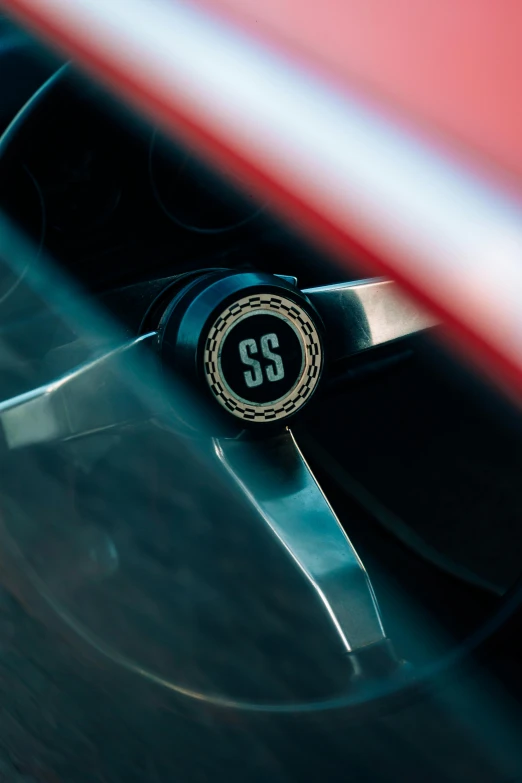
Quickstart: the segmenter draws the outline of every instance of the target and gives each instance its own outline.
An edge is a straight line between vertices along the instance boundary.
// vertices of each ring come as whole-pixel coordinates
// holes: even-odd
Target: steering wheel
[[[176,444],[178,477],[192,463],[189,473],[200,472],[199,490],[205,494],[211,480],[218,486],[224,509],[234,496],[278,554],[274,555],[320,609],[345,671],[346,688],[343,693],[291,701],[238,695],[180,683],[160,661],[140,657],[140,645],[126,649],[92,629],[92,614],[73,611],[72,596],[76,596],[75,564],[66,581],[54,578],[49,568],[49,548],[42,547],[43,531],[35,538],[34,525],[6,512],[1,526],[12,571],[23,571],[42,604],[107,659],[181,695],[223,707],[260,711],[314,710],[365,702],[409,685],[409,671],[397,657],[385,629],[369,576],[301,452],[292,427],[309,405],[328,405],[327,387],[337,368],[347,358],[432,327],[433,321],[403,298],[392,281],[377,279],[300,289],[296,279],[262,271],[239,271],[219,266],[136,284],[111,293],[110,301],[118,311],[133,311],[133,326],[123,334],[86,307],[82,314],[71,286],[56,274],[50,287],[40,272],[28,271],[24,283],[52,317],[75,327],[60,358],[62,371],[35,387],[1,402],[0,421],[7,459],[23,459],[60,447],[69,460],[72,449],[147,423],[161,433],[162,442]],[[0,167],[9,173],[20,159],[40,113],[53,108],[56,84],[67,77],[67,69],[51,79],[18,116],[0,143]],[[121,571],[121,547],[115,545],[114,536],[89,529],[81,533],[81,549],[91,552],[90,569],[95,571],[94,581],[105,586]],[[7,223],[2,228],[2,256],[15,268],[28,249]],[[120,478],[117,500],[134,491]],[[68,550],[57,548],[51,552],[53,565]],[[271,561],[264,565],[267,580],[271,580]],[[162,468],[168,467],[169,453],[161,455]],[[113,620],[109,609],[105,630]],[[259,551],[254,546],[249,555],[255,558]]]

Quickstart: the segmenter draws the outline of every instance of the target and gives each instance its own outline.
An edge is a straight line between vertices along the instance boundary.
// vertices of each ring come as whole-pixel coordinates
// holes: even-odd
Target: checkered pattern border
[[[260,294],[245,297],[233,303],[221,313],[210,329],[205,345],[204,354],[204,372],[211,390],[219,403],[235,416],[248,421],[265,422],[280,420],[296,412],[310,397],[320,378],[323,360],[323,355],[319,334],[315,325],[307,313],[292,300],[273,294]],[[261,404],[246,404],[230,392],[223,380],[219,362],[220,346],[228,330],[236,320],[248,313],[257,311],[277,313],[292,324],[298,333],[304,352],[304,360],[300,377],[290,392],[275,403]]]

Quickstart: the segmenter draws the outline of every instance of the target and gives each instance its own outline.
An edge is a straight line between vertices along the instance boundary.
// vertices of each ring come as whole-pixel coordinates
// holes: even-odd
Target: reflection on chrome
[[[366,571],[304,459],[291,432],[286,432],[253,447],[252,443],[239,440],[215,440],[214,445],[217,457],[257,511],[261,519],[272,531],[300,570],[313,586],[324,606],[337,632],[344,650],[350,653],[367,646],[381,642],[386,638],[375,597]]]

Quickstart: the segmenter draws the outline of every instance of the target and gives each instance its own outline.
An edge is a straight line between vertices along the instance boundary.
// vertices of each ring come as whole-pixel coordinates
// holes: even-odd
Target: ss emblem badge
[[[320,334],[308,311],[296,301],[270,289],[258,294],[254,292],[231,301],[215,318],[206,335],[203,356],[203,368],[210,391],[216,399],[230,414],[247,422],[257,423],[281,421],[297,412],[310,398],[321,376],[323,357]]]
[[[242,363],[252,369],[245,370],[243,374],[245,382],[248,388],[252,388],[260,386],[265,382],[265,374],[267,381],[274,382],[282,380],[285,376],[283,361],[281,356],[273,350],[279,348],[279,339],[275,333],[270,333],[262,336],[260,340],[260,351],[255,339],[250,338],[243,340],[239,343],[239,352]],[[259,360],[255,357],[260,353],[267,362],[264,367],[264,373]]]

